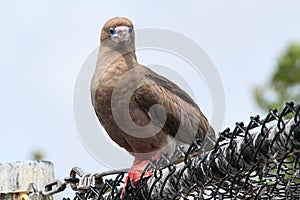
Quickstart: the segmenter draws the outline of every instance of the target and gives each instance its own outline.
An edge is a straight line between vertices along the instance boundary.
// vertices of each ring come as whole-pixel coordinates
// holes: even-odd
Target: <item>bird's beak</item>
[[[116,33],[112,35],[111,34],[111,39],[115,42],[119,43],[120,42],[126,42],[131,40],[130,34],[131,36],[132,29],[131,27],[123,26],[117,26],[115,29]]]

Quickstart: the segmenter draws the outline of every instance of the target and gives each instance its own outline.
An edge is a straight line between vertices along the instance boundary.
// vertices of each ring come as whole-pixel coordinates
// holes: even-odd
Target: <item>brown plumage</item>
[[[92,81],[91,89],[92,97],[92,101],[97,117],[111,138],[119,145],[124,148],[136,158],[135,163],[142,161],[146,161],[155,156],[162,151],[166,151],[170,153],[174,150],[175,145],[182,144],[190,144],[194,137],[204,140],[206,133],[213,135],[213,130],[199,108],[191,97],[174,83],[152,71],[146,67],[138,64],[135,53],[135,46],[134,41],[135,37],[132,22],[126,18],[116,17],[107,21],[102,30],[101,35],[101,42],[97,66]]]

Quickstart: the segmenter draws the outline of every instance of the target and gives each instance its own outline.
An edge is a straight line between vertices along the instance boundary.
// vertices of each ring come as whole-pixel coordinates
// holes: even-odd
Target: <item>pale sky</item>
[[[233,128],[236,121],[243,121],[248,122],[249,116],[264,113],[256,106],[252,93],[253,87],[266,82],[274,70],[278,57],[291,42],[300,43],[300,29],[299,25],[300,13],[300,1],[294,0],[276,1],[272,0],[258,1],[219,0],[201,1],[197,0],[183,1],[161,1],[157,0],[147,1],[136,0],[132,1],[68,1],[46,1],[30,0],[26,1],[0,0],[0,82],[1,97],[0,102],[0,130],[1,134],[0,157],[0,162],[10,162],[30,159],[31,151],[40,150],[45,154],[45,159],[54,162],[56,178],[65,178],[73,166],[78,166],[89,172],[101,171],[108,169],[93,158],[85,149],[81,143],[76,132],[73,114],[73,91],[77,75],[83,63],[90,54],[99,44],[100,31],[104,23],[110,18],[116,16],[124,16],[130,18],[134,23],[136,28],[154,28],[167,29],[183,34],[199,44],[203,48],[214,63],[222,79],[226,101],[226,117],[223,128],[229,127]],[[209,112],[210,108],[200,105],[204,113]]]

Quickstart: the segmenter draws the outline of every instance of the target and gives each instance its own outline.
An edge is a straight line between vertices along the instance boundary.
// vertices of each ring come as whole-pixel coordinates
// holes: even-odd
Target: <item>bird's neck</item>
[[[131,64],[131,67],[133,67],[137,65],[137,61],[135,51],[134,43],[131,45],[127,45],[123,47],[122,46],[119,48],[113,47],[110,45],[105,44],[101,44],[99,51],[98,60],[98,65],[103,66],[108,66],[117,61],[119,61],[123,60],[128,61],[130,60]]]

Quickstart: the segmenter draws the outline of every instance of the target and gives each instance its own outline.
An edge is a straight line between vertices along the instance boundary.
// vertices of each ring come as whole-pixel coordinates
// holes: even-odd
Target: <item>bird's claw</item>
[[[151,169],[147,171],[144,171],[144,170],[149,163],[149,161],[139,161],[135,160],[135,161],[131,168],[129,169],[128,174],[125,180],[124,185],[122,189],[121,197],[123,198],[126,192],[127,191],[137,188],[141,183],[140,181],[145,179],[151,177],[153,173],[153,170]]]

